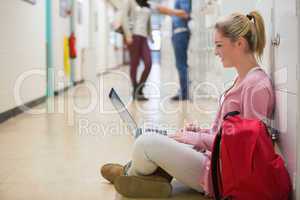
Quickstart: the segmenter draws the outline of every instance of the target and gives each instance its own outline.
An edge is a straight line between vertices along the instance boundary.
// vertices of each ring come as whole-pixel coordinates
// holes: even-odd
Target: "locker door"
[[[83,69],[84,71],[87,66],[85,66],[86,60],[86,55],[88,46],[89,34],[89,5],[90,1],[83,1],[77,0],[75,1],[74,2],[74,8],[73,13],[74,11],[73,19],[72,23],[73,23],[75,34],[77,38],[77,59],[75,59],[74,74],[74,78],[76,82],[84,79],[83,74]]]
[[[296,0],[291,0],[285,1],[275,0],[274,7],[272,15],[273,19],[274,29],[272,39],[274,49],[275,63],[275,76],[279,81],[276,82],[276,88],[282,90],[287,91],[288,93],[296,95],[297,91],[297,83],[296,68],[298,60],[297,54],[298,48],[297,19],[296,10]]]
[[[274,3],[271,15],[271,22],[273,26],[272,36],[271,40],[273,56],[272,57],[272,69],[271,69],[274,81],[276,92],[276,99],[275,126],[280,132],[280,148],[285,159],[286,159],[294,190],[296,185],[296,175],[297,167],[296,169],[297,157],[296,153],[297,147],[296,137],[297,131],[297,95],[298,86],[297,77],[297,56],[299,55],[298,48],[298,41],[296,7],[296,0],[290,0],[286,1],[278,0],[274,0]]]

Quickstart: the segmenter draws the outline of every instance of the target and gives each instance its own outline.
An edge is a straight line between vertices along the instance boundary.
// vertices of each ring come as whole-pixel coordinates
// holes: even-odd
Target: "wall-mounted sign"
[[[29,3],[33,5],[36,4],[36,0],[22,0]]]
[[[60,0],[60,16],[63,17],[67,17],[71,15],[71,4],[70,0]]]

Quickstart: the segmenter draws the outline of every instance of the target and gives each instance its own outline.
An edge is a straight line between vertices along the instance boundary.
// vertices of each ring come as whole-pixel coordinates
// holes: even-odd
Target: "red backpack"
[[[220,131],[217,135],[214,142],[212,156],[211,169],[214,194],[216,200],[224,199],[241,200],[288,200],[292,189],[290,179],[283,160],[275,151],[273,147],[272,140],[265,125],[262,121],[253,119],[243,119],[239,116],[239,112],[231,112],[226,115]]]

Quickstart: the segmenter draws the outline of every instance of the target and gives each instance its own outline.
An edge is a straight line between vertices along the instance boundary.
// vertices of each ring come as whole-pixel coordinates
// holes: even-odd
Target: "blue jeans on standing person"
[[[184,32],[173,34],[172,39],[173,46],[175,54],[176,66],[179,76],[180,88],[179,97],[182,99],[188,99],[189,97],[188,85],[189,81],[188,74],[188,62],[187,64],[188,58],[188,48],[190,36],[190,31],[185,31],[187,32]]]

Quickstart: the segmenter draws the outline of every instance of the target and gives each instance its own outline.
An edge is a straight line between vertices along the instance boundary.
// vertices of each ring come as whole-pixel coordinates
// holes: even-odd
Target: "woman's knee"
[[[157,145],[160,145],[160,137],[164,137],[166,136],[161,136],[157,134],[141,134],[143,135],[139,136],[135,142],[134,146],[134,150],[135,150],[142,151],[140,150],[146,151],[148,148],[153,149],[151,148],[156,148]]]
[[[151,138],[153,137],[145,134],[140,135],[136,140],[135,143],[135,147],[139,147],[144,146],[148,143],[150,143],[153,139]]]

